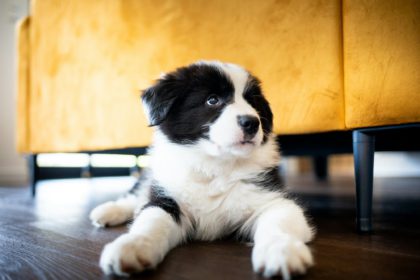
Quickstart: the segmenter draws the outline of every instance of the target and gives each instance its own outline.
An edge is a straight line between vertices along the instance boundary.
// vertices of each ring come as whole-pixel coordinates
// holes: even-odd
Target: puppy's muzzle
[[[237,116],[238,123],[244,133],[244,138],[245,140],[249,140],[253,138],[258,131],[260,123],[258,118],[254,116],[248,115]]]

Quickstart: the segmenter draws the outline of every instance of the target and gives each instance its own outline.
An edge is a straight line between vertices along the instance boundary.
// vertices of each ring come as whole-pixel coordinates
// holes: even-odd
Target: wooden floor
[[[355,232],[354,219],[354,192],[352,178],[333,178],[327,183],[320,184],[309,178],[288,179],[287,186],[308,210],[313,222],[318,229],[317,237],[311,245],[317,265],[305,276],[298,279],[420,279],[420,179],[375,178],[374,210],[374,233],[370,235],[361,235]],[[132,178],[110,178],[108,179],[84,179],[47,181],[39,183],[37,198],[31,199],[27,188],[0,187],[0,279],[110,279],[102,274],[98,266],[99,254],[104,244],[112,240],[125,231],[125,227],[109,229],[98,229],[92,226],[88,219],[88,213],[95,205],[117,196],[131,186]],[[252,273],[250,257],[251,246],[230,241],[220,241],[213,243],[195,243],[182,246],[173,250],[155,271],[137,275],[139,279],[260,279]]]

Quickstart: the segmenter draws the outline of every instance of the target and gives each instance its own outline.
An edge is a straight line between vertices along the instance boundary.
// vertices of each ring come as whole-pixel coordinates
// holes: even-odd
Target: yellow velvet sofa
[[[96,150],[146,146],[151,142],[151,132],[141,108],[139,94],[161,73],[200,59],[227,61],[243,65],[261,79],[264,91],[274,111],[274,131],[281,135],[296,135],[394,125],[420,122],[420,1],[412,0],[289,0],[270,1],[248,0],[115,0],[111,1],[79,0],[31,0],[30,16],[21,22],[18,29],[19,52],[18,151],[28,153]]]
[[[281,134],[300,134],[415,122],[420,122],[420,42],[420,1],[398,0],[377,1],[373,0],[298,0],[294,1],[220,0],[133,0],[97,1],[32,0],[29,17],[19,26],[19,59],[18,150],[25,153],[106,149],[146,145],[150,143],[151,132],[146,123],[139,100],[139,91],[149,85],[160,73],[200,59],[216,59],[242,64],[260,78],[275,115],[274,124],[275,132]]]

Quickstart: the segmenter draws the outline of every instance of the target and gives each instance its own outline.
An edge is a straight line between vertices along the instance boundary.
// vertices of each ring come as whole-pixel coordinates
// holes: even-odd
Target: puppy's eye
[[[218,96],[214,95],[210,95],[212,96],[209,96],[206,103],[208,104],[206,105],[212,106],[216,106],[220,104],[221,102]]]

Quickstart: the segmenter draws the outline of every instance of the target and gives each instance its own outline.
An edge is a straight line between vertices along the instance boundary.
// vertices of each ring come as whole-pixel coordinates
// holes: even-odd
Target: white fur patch
[[[98,227],[114,226],[117,225],[122,224],[127,221],[133,217],[134,210],[136,206],[128,202],[126,205],[119,205],[117,202],[111,201],[100,205],[91,211],[90,215],[90,219],[92,222],[92,224]]]
[[[253,268],[256,273],[261,273],[265,277],[271,277],[281,275],[284,280],[289,280],[292,274],[304,274],[309,267],[313,265],[313,259],[310,251],[306,244],[305,244],[300,240],[291,235],[283,234],[277,234],[279,235],[264,236],[266,237],[255,243],[252,253],[252,260]]]
[[[254,186],[243,182],[270,167],[279,163],[279,157],[274,138],[270,137],[267,143],[254,149],[247,158],[239,158],[235,156],[217,157],[208,154],[201,146],[191,147],[182,146],[169,142],[162,133],[156,132],[154,142],[155,144],[151,151],[151,168],[154,173],[154,177],[180,205],[184,213],[188,213],[196,221],[197,235],[198,239],[212,240],[218,238],[228,230],[239,226],[249,218],[256,209],[279,196],[279,193],[265,192]]]
[[[89,217],[93,225],[100,227],[113,226],[122,224],[132,219],[134,215],[136,209],[144,205],[148,202],[147,193],[149,189],[145,188],[136,195],[128,195],[119,199],[115,201],[110,201],[102,204],[93,209],[90,213]]]
[[[129,232],[121,236],[112,242],[106,245],[101,255],[100,264],[103,271],[107,274],[113,273],[122,276],[127,276],[134,271],[139,272],[148,269],[154,268],[164,257],[168,251],[184,239],[185,235],[175,222],[170,215],[160,208],[155,207],[151,207],[144,210],[144,215],[140,215],[135,221],[131,227]]]
[[[244,99],[243,94],[249,78],[249,73],[241,67],[237,65],[228,63],[223,63],[216,61],[202,61],[197,64],[203,64],[215,66],[222,72],[228,76],[232,82],[234,87],[234,98],[233,103],[228,105],[224,108],[222,113],[215,122],[209,128],[209,137],[211,142],[204,144],[204,148],[210,153],[215,156],[219,156],[228,153],[241,157],[246,156],[254,149],[253,145],[240,143],[244,138],[244,134],[242,129],[238,123],[238,117],[246,115],[253,116],[259,119],[259,116],[256,110]],[[253,140],[258,147],[263,139],[263,132],[260,124],[258,131]]]

